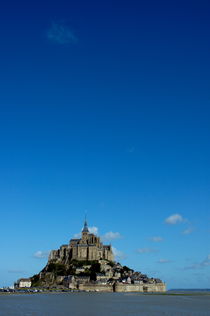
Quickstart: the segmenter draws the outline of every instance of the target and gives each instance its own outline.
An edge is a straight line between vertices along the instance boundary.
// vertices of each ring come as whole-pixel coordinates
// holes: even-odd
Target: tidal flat
[[[168,292],[164,295],[154,294],[126,293],[61,293],[39,294],[29,295],[31,294],[0,295],[0,316],[86,316],[158,316],[162,315],[167,316],[210,316],[210,297],[209,292],[196,293]]]

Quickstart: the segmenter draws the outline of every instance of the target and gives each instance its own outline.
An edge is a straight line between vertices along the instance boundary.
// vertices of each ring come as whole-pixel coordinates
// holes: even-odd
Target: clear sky
[[[20,277],[27,277],[39,272],[46,263],[47,252],[64,244],[82,229],[85,211],[88,215],[88,224],[113,245],[118,260],[123,264],[154,277],[158,277],[167,282],[168,288],[210,288],[210,74],[210,18],[210,1],[121,1],[66,1],[7,1],[1,5],[0,17],[0,190],[0,286],[10,285]]]

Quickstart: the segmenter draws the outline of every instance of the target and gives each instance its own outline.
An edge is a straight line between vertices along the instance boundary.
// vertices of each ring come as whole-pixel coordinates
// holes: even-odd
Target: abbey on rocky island
[[[85,219],[84,226],[82,232],[82,237],[78,239],[71,239],[68,245],[62,245],[59,250],[51,250],[49,257],[49,262],[56,262],[66,264],[72,260],[86,261],[103,260],[114,261],[114,256],[112,250],[111,245],[103,245],[99,237],[89,232],[87,222]]]
[[[166,292],[166,284],[157,278],[151,278],[144,274],[133,270],[126,266],[122,266],[119,262],[115,262],[112,250],[111,245],[103,245],[99,237],[89,231],[86,219],[84,225],[80,239],[71,239],[68,245],[63,245],[57,250],[51,250],[46,266],[37,274],[28,279],[22,279],[18,281],[16,285],[18,288],[25,287],[37,287],[45,289],[55,288],[64,290],[67,289],[74,291],[88,291],[94,292],[98,291],[103,292]]]

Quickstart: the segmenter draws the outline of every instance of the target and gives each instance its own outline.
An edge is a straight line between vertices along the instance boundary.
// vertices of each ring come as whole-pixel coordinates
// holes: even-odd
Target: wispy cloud
[[[35,252],[33,256],[35,258],[39,259],[48,258],[49,254],[49,251],[42,251],[38,250],[40,251]]]
[[[162,242],[164,239],[162,237],[158,236],[153,236],[155,237],[151,237],[150,240],[157,243],[160,242]]]
[[[182,215],[178,214],[172,214],[172,215],[165,219],[165,223],[171,225],[175,225],[179,223],[185,222],[187,220],[183,218]]]
[[[117,239],[121,239],[122,237],[122,235],[118,232],[113,232],[112,231],[105,233],[102,237],[101,235],[101,240],[105,242],[109,242]],[[88,227],[89,233],[91,233],[97,235],[99,234],[99,230],[98,227],[94,226],[90,227]],[[81,238],[81,232],[79,233],[74,234],[74,238]]]
[[[191,234],[194,230],[192,227],[190,227],[186,229],[182,232],[182,234],[187,235]]]
[[[190,266],[187,266],[183,269],[186,270],[200,269],[210,266],[210,253],[204,260],[198,263],[196,263]]]
[[[118,239],[121,239],[122,237],[120,233],[119,232],[115,232],[109,231],[111,232],[107,232],[104,236],[103,234],[102,239],[104,241],[110,241]]]
[[[139,248],[138,250],[137,248],[137,253],[143,254],[154,253],[159,251],[159,250],[151,248]]]
[[[77,239],[81,238],[81,233],[77,233],[72,236],[76,239]]]
[[[112,250],[116,260],[122,259],[120,260],[122,260],[126,258],[125,252],[124,254],[123,252],[119,250],[114,247],[112,247]]]
[[[166,259],[160,259],[156,262],[162,264],[168,263],[171,263],[173,261]]]
[[[94,233],[92,234],[98,235],[98,227],[94,226],[90,227],[88,227],[89,233]],[[74,234],[74,238],[78,238],[77,239],[81,238],[81,232],[79,233]],[[81,231],[83,229],[82,227]]]
[[[64,22],[52,22],[51,26],[48,29],[46,33],[47,39],[55,43],[63,45],[66,44],[76,43],[78,40],[71,28],[63,23]]]
[[[92,226],[93,227],[88,227],[89,232],[93,234],[98,235],[98,227]]]

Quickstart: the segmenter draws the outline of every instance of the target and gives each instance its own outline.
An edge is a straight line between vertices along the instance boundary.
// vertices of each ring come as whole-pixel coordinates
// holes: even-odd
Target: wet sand
[[[169,292],[165,294],[153,294],[131,293],[49,293],[51,294],[37,293],[42,295],[29,294],[1,295],[0,298],[0,316],[86,316],[159,316],[210,316],[210,297],[209,293],[202,292],[200,293],[173,293]]]

